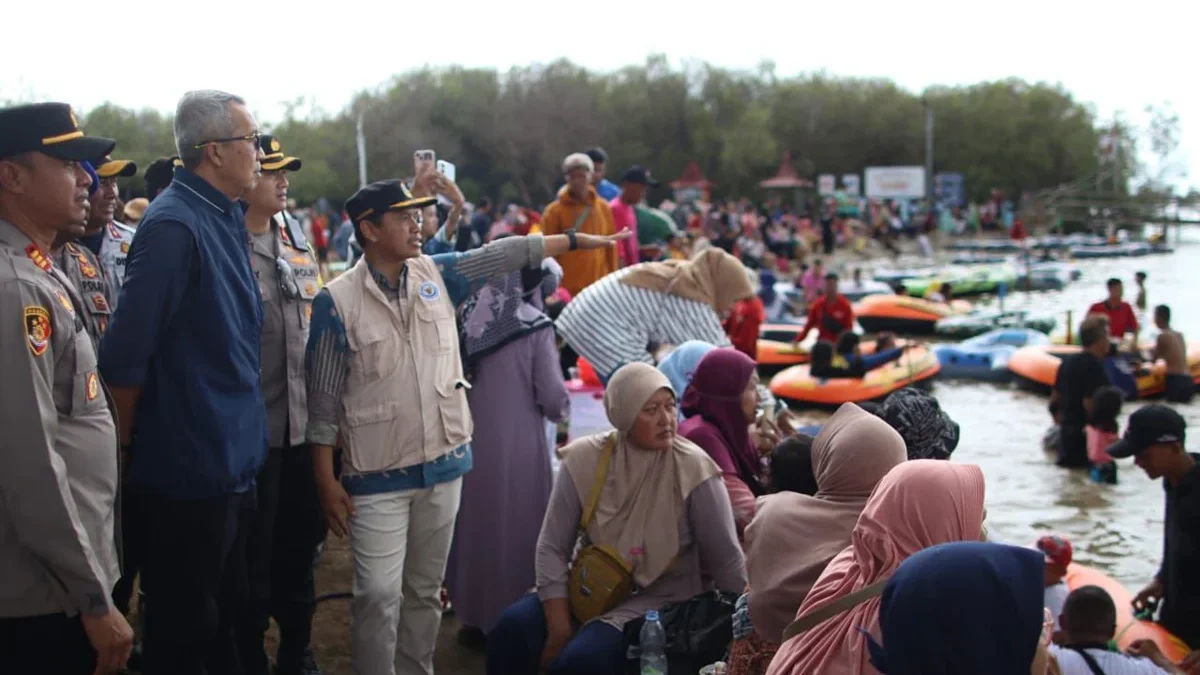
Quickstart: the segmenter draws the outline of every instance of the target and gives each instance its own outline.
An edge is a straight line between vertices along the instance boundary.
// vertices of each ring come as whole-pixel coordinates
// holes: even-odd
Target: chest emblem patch
[[[95,371],[87,373],[86,380],[86,400],[90,402],[96,399],[99,393],[99,386],[98,377]]]
[[[431,281],[423,281],[418,288],[418,294],[421,299],[427,302],[432,302],[436,300],[440,297],[440,290],[437,285],[437,284]]]

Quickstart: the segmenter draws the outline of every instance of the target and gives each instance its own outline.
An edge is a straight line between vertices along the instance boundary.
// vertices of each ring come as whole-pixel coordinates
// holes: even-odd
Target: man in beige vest
[[[527,266],[539,266],[544,256],[611,246],[628,234],[605,236],[578,234],[507,238],[469,252],[422,256],[421,209],[436,202],[433,196],[414,196],[401,181],[381,181],[360,189],[345,205],[364,255],[357,264],[322,290],[314,301],[306,359],[309,417],[306,437],[312,446],[318,492],[326,521],[336,536],[350,535],[356,570],[351,629],[353,671],[363,675],[394,675],[397,657],[403,674],[433,674],[432,658],[441,618],[440,592],[459,502],[462,476],[471,469],[471,422],[459,352],[455,308],[490,279]],[[332,455],[340,437],[343,451],[340,482],[335,476]]]

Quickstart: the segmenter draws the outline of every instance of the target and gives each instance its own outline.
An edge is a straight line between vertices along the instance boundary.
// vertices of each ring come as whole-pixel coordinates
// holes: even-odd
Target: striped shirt
[[[624,284],[619,281],[632,268],[627,268],[608,275],[587,287],[569,302],[555,322],[559,335],[580,355],[587,359],[601,378],[608,378],[622,365],[633,362],[654,363],[650,345],[678,345],[688,340],[700,340],[721,347],[730,345],[716,312],[710,305],[694,300]]]
[[[1161,668],[1148,659],[1095,648],[1084,649],[1092,657],[1105,675],[1166,675],[1171,672]],[[1063,675],[1093,675],[1092,671],[1079,653],[1072,649],[1051,645],[1049,651],[1056,659]]]

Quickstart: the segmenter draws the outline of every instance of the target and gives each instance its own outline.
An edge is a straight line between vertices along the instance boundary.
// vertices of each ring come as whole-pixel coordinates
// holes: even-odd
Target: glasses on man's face
[[[234,137],[214,139],[197,144],[193,147],[199,149],[209,145],[236,142],[240,141],[251,142],[257,148],[259,144],[261,136],[260,132],[256,131],[246,135]]]
[[[290,301],[297,299],[300,294],[298,284],[293,270],[290,264],[282,257],[276,257],[275,262],[277,271],[277,275],[280,291],[284,298]]]

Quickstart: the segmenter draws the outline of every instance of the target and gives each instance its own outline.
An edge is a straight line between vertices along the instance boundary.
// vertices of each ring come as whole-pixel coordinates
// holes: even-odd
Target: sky
[[[344,0],[305,4],[291,0],[205,0],[196,4],[158,0],[120,0],[108,3],[62,0],[52,3],[11,0],[4,11],[4,57],[0,70],[0,100],[62,100],[84,110],[107,100],[127,107],[172,110],[180,94],[189,89],[218,88],[244,96],[265,125],[282,117],[283,103],[302,97],[328,111],[340,111],[357,91],[379,87],[393,75],[429,64],[503,68],[565,58],[598,71],[641,62],[651,53],[663,53],[676,65],[693,58],[725,67],[751,69],[766,58],[775,62],[778,77],[821,70],[833,75],[889,78],[914,92],[934,84],[966,84],[1009,77],[1060,83],[1107,120],[1118,110],[1136,125],[1145,123],[1144,107],[1169,102],[1181,118],[1182,142],[1170,172],[1175,185],[1200,185],[1200,93],[1188,68],[1196,62],[1192,41],[1199,12],[1189,0],[1105,4],[1072,0],[1009,0],[999,3],[928,0],[857,0],[853,3],[779,1],[594,3],[530,0],[508,3],[475,0],[395,3],[378,0]]]

